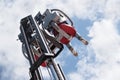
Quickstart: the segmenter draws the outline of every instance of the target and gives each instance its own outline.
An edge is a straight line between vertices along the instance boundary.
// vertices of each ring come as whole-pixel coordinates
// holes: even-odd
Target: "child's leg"
[[[72,52],[74,56],[78,56],[78,54],[70,44],[69,42],[67,45],[66,43],[66,45],[71,52]]]
[[[84,39],[77,33],[76,33],[75,37],[83,43],[83,44],[88,45],[88,42]]]

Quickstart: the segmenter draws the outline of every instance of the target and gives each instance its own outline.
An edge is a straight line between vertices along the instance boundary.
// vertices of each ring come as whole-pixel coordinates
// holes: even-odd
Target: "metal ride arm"
[[[55,39],[49,35],[44,32],[44,30],[40,29],[38,26],[38,24],[41,24],[41,22],[37,23],[37,21],[35,21],[31,15],[28,16],[22,19],[20,25],[20,29],[21,33],[19,34],[19,38],[22,43],[23,49],[23,53],[25,57],[29,60],[30,66],[30,71],[31,79],[29,80],[44,80],[43,76],[41,75],[44,75],[40,72],[40,68],[39,70],[41,64],[45,61],[47,61],[47,67],[45,68],[49,68],[50,72],[51,70],[51,75],[53,76],[55,80],[66,80],[61,68],[60,68],[59,64],[56,64],[55,60],[53,59],[57,57],[62,50],[63,49],[63,45],[56,41],[54,41]],[[35,53],[36,55],[35,49],[36,50],[40,56],[36,62],[35,58]],[[57,49],[59,50],[55,51],[57,47]]]

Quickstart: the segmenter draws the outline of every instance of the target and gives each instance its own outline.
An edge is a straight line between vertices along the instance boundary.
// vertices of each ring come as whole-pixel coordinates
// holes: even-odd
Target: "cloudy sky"
[[[70,16],[74,23],[74,25],[78,32],[85,38],[89,41],[89,45],[85,46],[80,42],[76,39],[73,39],[72,42],[71,42],[75,49],[79,52],[79,56],[75,57],[70,53],[66,47],[65,48],[65,49],[59,56],[56,60],[59,62],[63,69],[66,76],[67,80],[114,80],[120,80],[120,68],[119,70],[120,64],[120,0],[99,0],[101,1],[93,0],[82,0],[84,1],[76,0],[0,0],[0,80],[27,80],[29,79],[28,70],[29,66],[28,62],[23,56],[21,50],[21,42],[16,40],[19,33],[20,33],[19,29],[19,25],[20,19],[28,15],[32,14],[34,16],[39,10],[42,14],[47,8],[51,9],[55,8],[63,10],[64,12]]]

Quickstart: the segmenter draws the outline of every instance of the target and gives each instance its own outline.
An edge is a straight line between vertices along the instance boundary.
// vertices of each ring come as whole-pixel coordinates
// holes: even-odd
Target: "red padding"
[[[46,61],[45,63],[44,61],[41,65],[42,67],[46,67],[47,65]],[[35,54],[35,60],[37,61],[39,57]]]
[[[71,36],[74,37],[76,33],[76,31],[73,26],[68,25],[68,24],[63,23],[58,25],[63,31],[64,31]],[[66,38],[64,37],[59,41],[64,44],[68,44],[70,41]]]

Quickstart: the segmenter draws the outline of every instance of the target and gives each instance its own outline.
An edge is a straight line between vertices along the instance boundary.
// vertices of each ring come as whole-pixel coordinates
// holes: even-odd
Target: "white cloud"
[[[1,11],[0,14],[0,31],[1,29],[0,36],[1,37],[0,44],[0,64],[3,68],[4,69],[6,70],[2,72],[1,77],[0,79],[3,80],[24,80],[28,79],[29,71],[28,72],[29,66],[27,61],[26,63],[26,61],[22,54],[21,49],[21,45],[19,41],[17,41],[17,35],[18,35],[20,31],[19,30],[19,24],[20,26],[19,22],[22,17],[26,15],[28,15],[27,12],[29,13],[29,10],[25,11],[23,4],[23,0],[21,3],[20,1],[22,0],[18,0],[11,3],[7,1],[5,3],[4,1],[4,0],[1,2],[0,11]],[[29,7],[25,7],[27,9],[29,9]]]
[[[102,10],[105,5],[106,1],[106,0],[97,1],[93,0],[85,0],[81,1],[77,0],[72,1],[68,0],[64,1],[54,0],[53,2],[51,1],[53,3],[50,4],[50,8],[57,8],[61,9],[67,13],[68,14],[72,16],[76,16],[81,19],[88,19],[95,20],[98,16],[97,17],[98,13],[102,13],[103,11]]]
[[[112,19],[116,21],[120,20],[120,9],[119,11],[120,5],[120,1],[118,0],[109,0],[110,1],[107,1],[105,9],[104,7],[105,11],[105,17],[108,18]]]
[[[83,77],[80,79],[85,80],[119,80],[120,78],[118,74],[120,74],[120,70],[119,69],[120,65],[118,63],[120,60],[120,36],[117,29],[118,25],[116,24],[119,23],[120,19],[120,9],[119,11],[120,5],[120,1],[118,0],[109,0],[105,1],[99,1],[99,3],[97,2],[99,5],[97,6],[99,7],[97,11],[96,10],[92,10],[94,11],[93,14],[94,16],[94,13],[99,14],[96,12],[99,11],[103,14],[103,17],[101,18],[96,19],[93,23],[90,30],[89,31],[89,37],[91,37],[90,43],[88,47],[88,51],[89,51],[87,56],[82,59],[82,60],[78,62],[77,66],[77,70],[75,74],[78,74]],[[92,62],[90,62],[92,58],[93,59],[95,60]],[[90,56],[93,56],[94,54],[95,59]],[[69,74],[72,75],[74,75],[74,73]],[[93,8],[96,6],[92,6]],[[69,79],[72,80],[72,78]],[[94,2],[95,3],[96,3],[96,1]],[[91,78],[88,78],[89,77]]]
[[[100,21],[97,22],[97,21],[94,23],[92,28],[91,28],[89,36],[94,38],[91,40],[91,45],[93,48],[95,52],[97,57],[100,56],[98,57],[104,58],[105,61],[107,61],[107,60],[111,62],[112,61],[120,60],[119,59],[120,55],[119,54],[120,50],[119,46],[120,48],[120,37],[116,29],[116,26],[113,21],[109,20],[101,20],[103,21],[98,22]]]
[[[68,75],[68,80],[72,80],[72,79],[76,80],[80,80],[81,79],[82,80],[82,77],[79,73],[75,72]]]
[[[93,49],[96,55],[96,58],[103,62],[104,62],[104,63],[100,65],[101,66],[95,68],[94,70],[96,74],[97,78],[93,79],[94,80],[119,80],[120,78],[118,75],[119,73],[120,75],[120,71],[119,69],[120,65],[116,63],[120,61],[120,47],[119,49],[120,45],[120,35],[118,33],[117,27],[115,23],[116,22],[112,20],[114,19],[109,20],[111,19],[107,20],[103,19],[104,20],[94,22],[94,23],[90,31],[90,32],[89,36],[92,37],[91,41],[90,41],[92,49]]]
[[[120,51],[119,46],[120,48],[120,36],[118,33],[117,26],[118,28],[117,23],[119,23],[120,19],[120,1],[118,0],[102,0],[98,1],[94,0],[82,0],[84,1],[76,0],[72,1],[68,0],[64,1],[65,0],[30,0],[5,0],[1,0],[0,3],[0,31],[1,29],[0,36],[1,37],[0,44],[0,65],[4,66],[7,70],[3,73],[8,75],[13,74],[17,76],[15,77],[11,77],[11,80],[21,80],[22,76],[24,78],[22,80],[27,79],[28,79],[28,71],[24,71],[29,69],[28,68],[28,63],[27,65],[25,59],[23,56],[21,51],[20,42],[16,41],[18,33],[19,33],[19,23],[20,19],[30,14],[31,14],[35,15],[39,10],[43,13],[44,12],[46,8],[58,8],[64,11],[69,15],[72,16],[70,17],[76,16],[81,19],[89,19],[93,21],[94,21],[93,26],[91,26],[90,32],[89,36],[92,37],[90,44],[89,54],[80,61],[79,60],[77,66],[76,64],[77,70],[78,71],[69,74],[70,79],[73,80],[73,79],[78,80],[81,78],[84,80],[119,80],[120,78],[118,74],[120,74],[119,66],[120,66],[117,62],[119,62],[120,60],[120,54],[119,56]],[[94,55],[95,59],[93,62],[89,62],[93,57]],[[99,63],[99,61],[101,62],[101,61],[106,63]],[[88,79],[86,79],[90,77],[92,78]],[[11,71],[12,69],[12,73],[10,73]],[[4,52],[4,57],[3,55]]]
[[[120,65],[116,64],[108,65],[110,64],[106,64],[102,66],[101,66],[96,74],[97,76],[98,77],[93,80],[119,80],[120,78],[119,73],[120,75],[120,70],[119,69]]]

